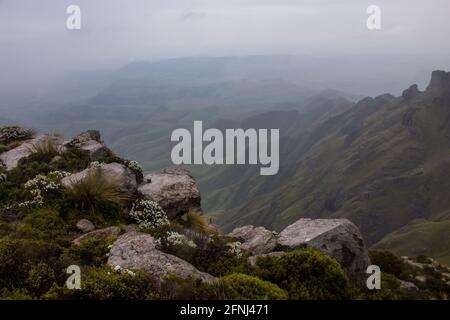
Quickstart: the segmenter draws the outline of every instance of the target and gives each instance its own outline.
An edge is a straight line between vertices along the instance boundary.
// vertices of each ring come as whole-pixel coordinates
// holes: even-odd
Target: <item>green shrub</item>
[[[386,250],[372,249],[374,250],[369,250],[369,254],[372,264],[379,266],[382,272],[391,274],[398,278],[405,280],[409,279],[410,275],[414,273],[414,270],[399,258],[390,252]]]
[[[390,274],[381,272],[381,290],[370,290],[366,289],[368,292],[366,298],[372,300],[397,300],[404,299],[406,294],[405,290],[400,287],[400,283],[398,279],[394,276]]]
[[[286,290],[289,294],[289,299],[300,300],[317,300],[340,299],[349,299],[351,294],[350,284],[346,274],[337,261],[329,257],[322,254],[317,250],[313,249],[309,249],[302,251],[290,252],[278,257],[259,257],[256,262],[255,275],[262,279],[276,284],[281,288]]]
[[[47,208],[40,208],[42,209],[37,209],[28,214],[23,220],[24,223],[28,224],[34,228],[47,234],[55,236],[58,235],[62,235],[67,232],[65,223],[56,210]]]
[[[230,247],[227,246],[228,240],[227,238],[219,237],[215,236],[206,246],[206,248],[199,248],[196,252],[191,262],[200,270],[211,274],[215,276],[223,276],[234,273],[251,273],[251,267],[245,255],[239,257],[234,255],[229,252]]]
[[[43,299],[52,300],[84,299],[93,300],[140,300],[152,298],[155,290],[155,284],[148,275],[142,272],[135,272],[134,275],[115,273],[109,266],[103,267],[88,267],[81,270],[81,290],[71,290],[64,286],[53,286],[43,297]]]
[[[155,293],[154,298],[161,300],[223,300],[231,297],[226,296],[223,286],[219,283],[206,283],[199,279],[190,277],[186,278],[182,278],[174,275],[170,275],[165,277],[161,283],[160,288]]]
[[[25,287],[25,281],[32,267],[44,260],[48,265],[52,266],[56,265],[59,256],[61,252],[61,248],[57,245],[49,241],[35,240],[30,240],[2,239],[0,242],[0,287],[4,287],[8,289]]]
[[[284,300],[288,299],[288,293],[284,290],[281,289],[276,285],[267,281],[264,281],[256,277],[243,274],[231,274],[220,279],[220,281],[228,295],[237,300]]]
[[[65,249],[61,257],[61,264],[67,266],[71,265],[90,266],[100,266],[107,262],[107,255],[109,252],[109,247],[114,241],[116,237],[112,237],[107,239],[91,238],[86,239],[82,240],[79,244],[73,244],[69,247]]]
[[[0,291],[0,300],[21,300],[19,301],[28,300],[33,300],[33,297],[24,289],[14,289],[10,291],[5,289],[1,290]]]
[[[33,293],[37,297],[39,297],[50,289],[55,282],[56,278],[53,270],[50,266],[43,262],[37,264],[32,266],[29,271],[28,276],[25,281],[25,284],[29,291]]]

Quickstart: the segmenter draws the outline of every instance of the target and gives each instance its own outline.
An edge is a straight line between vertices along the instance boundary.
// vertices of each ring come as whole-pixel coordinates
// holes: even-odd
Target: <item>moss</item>
[[[250,276],[245,274],[231,274],[220,279],[220,281],[226,291],[233,299],[242,300],[284,300],[288,299],[288,293],[280,288],[276,285],[267,281],[264,281],[254,276]]]

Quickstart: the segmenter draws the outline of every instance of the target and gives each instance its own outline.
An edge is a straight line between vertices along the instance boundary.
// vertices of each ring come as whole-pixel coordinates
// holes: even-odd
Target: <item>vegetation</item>
[[[27,157],[20,160],[17,167],[8,171],[0,166],[0,299],[249,299],[447,299],[450,295],[449,284],[442,277],[446,270],[432,259],[423,256],[408,262],[384,250],[371,250],[370,255],[373,263],[379,265],[383,271],[381,291],[368,291],[362,284],[351,281],[337,261],[312,249],[291,252],[278,256],[259,257],[254,266],[249,263],[249,253],[244,250],[239,242],[218,233],[199,212],[191,211],[181,218],[170,220],[158,203],[144,199],[124,191],[117,180],[103,174],[96,164],[90,162],[89,154],[79,148],[76,144],[69,146],[63,151],[47,143],[38,147]],[[189,262],[199,270],[217,277],[217,282],[205,283],[197,279],[167,276],[158,284],[150,275],[137,270],[113,269],[107,264],[110,247],[117,238],[87,238],[76,243],[72,241],[81,234],[74,225],[81,218],[89,218],[97,226],[120,226],[131,223],[137,223],[142,232],[148,232],[156,239],[157,249],[176,256]],[[83,278],[81,290],[69,290],[65,284],[67,267],[74,264],[81,267]],[[139,164],[121,159],[111,153],[110,158],[125,164],[137,176],[143,174]],[[89,174],[65,187],[61,180],[90,167]],[[418,290],[407,290],[401,285],[407,280]],[[421,265],[420,273],[413,266],[414,262]],[[9,139],[9,145],[22,141]]]

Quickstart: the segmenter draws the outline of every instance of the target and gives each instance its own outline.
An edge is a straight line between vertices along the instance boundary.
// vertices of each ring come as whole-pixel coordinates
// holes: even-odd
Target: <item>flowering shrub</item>
[[[143,167],[139,162],[132,160],[126,162],[126,166],[132,171],[137,174],[142,174],[143,172]]]
[[[177,232],[169,231],[161,238],[157,240],[156,239],[157,243],[158,246],[167,247],[179,246],[184,245],[192,248],[196,248],[197,246],[193,241],[189,239],[184,235],[181,234]]]
[[[33,134],[33,131],[28,129],[24,129],[20,127],[14,126],[3,126],[5,127],[0,127],[0,144],[8,144],[14,141],[17,141],[24,140],[32,138]]]
[[[124,268],[118,265],[116,265],[113,269],[114,273],[119,274],[127,274],[131,276],[135,276],[136,274],[132,271],[126,268]]]
[[[229,242],[231,243],[227,243],[227,245],[229,248],[228,253],[229,253],[237,257],[241,257],[243,254],[241,247],[242,244],[239,242]]]
[[[32,196],[32,200],[26,201],[19,204],[20,207],[37,206],[43,205],[43,194],[59,191],[61,187],[60,183],[63,178],[72,174],[64,171],[53,171],[46,175],[39,175],[32,179],[26,182],[24,186],[29,191]]]
[[[170,224],[166,214],[162,208],[156,202],[149,200],[137,200],[133,205],[131,210],[130,215],[138,224],[140,228],[147,229],[155,228]]]
[[[101,167],[103,163],[102,163],[98,161],[93,161],[95,162],[91,162],[89,166],[91,168],[97,168],[95,169],[101,168]]]

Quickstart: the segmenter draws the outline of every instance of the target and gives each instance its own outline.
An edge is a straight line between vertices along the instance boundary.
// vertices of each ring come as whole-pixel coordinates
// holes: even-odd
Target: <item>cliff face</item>
[[[301,218],[347,218],[359,227],[368,245],[372,246],[380,242],[383,248],[394,249],[398,255],[430,255],[442,262],[450,263],[450,252],[445,244],[448,240],[442,232],[450,218],[450,200],[446,194],[450,179],[450,93],[449,72],[435,71],[426,90],[420,91],[415,84],[404,91],[400,98],[387,94],[372,98],[365,98],[349,109],[319,123],[307,131],[296,135],[284,137],[280,143],[280,172],[276,177],[262,178],[256,175],[251,168],[214,168],[214,178],[204,177],[200,180],[200,188],[208,191],[206,209],[214,215],[216,223],[228,232],[239,225],[252,224],[262,225],[270,229],[281,230]],[[418,222],[422,220],[426,236],[420,237]],[[410,241],[419,237],[429,239],[425,241]],[[246,190],[250,193],[244,197],[241,190]]]

